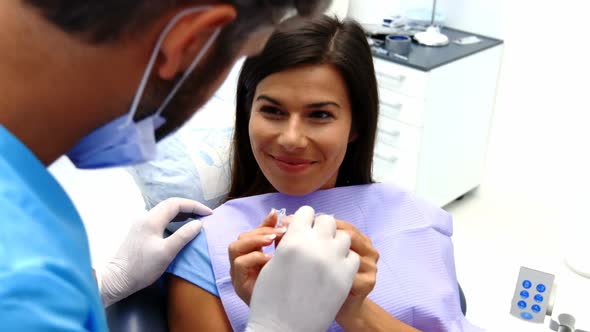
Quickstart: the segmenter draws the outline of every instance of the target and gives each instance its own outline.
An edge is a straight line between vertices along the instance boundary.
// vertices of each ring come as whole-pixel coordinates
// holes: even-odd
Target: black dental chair
[[[138,292],[119,302],[114,304],[107,308],[106,312],[108,327],[110,332],[168,332],[167,311],[167,301],[165,287],[162,280],[157,282],[149,287]]]

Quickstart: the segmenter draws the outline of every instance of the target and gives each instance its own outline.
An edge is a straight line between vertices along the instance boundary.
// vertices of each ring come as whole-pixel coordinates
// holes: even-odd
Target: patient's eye
[[[260,108],[260,112],[264,114],[265,116],[274,117],[280,117],[285,115],[286,113],[280,109],[276,107],[272,106],[263,106]]]
[[[314,119],[323,120],[331,119],[335,117],[334,116],[331,112],[319,110],[318,110],[311,112],[309,116]]]

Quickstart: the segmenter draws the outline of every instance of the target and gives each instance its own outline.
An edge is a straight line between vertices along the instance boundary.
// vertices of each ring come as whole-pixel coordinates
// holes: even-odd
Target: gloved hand
[[[360,267],[352,286],[351,291],[348,297],[338,313],[336,319],[340,326],[347,331],[355,330],[354,325],[357,321],[363,321],[357,318],[361,317],[363,312],[367,312],[367,310],[362,310],[363,306],[367,305],[367,301],[365,301],[370,293],[376,285],[377,267],[377,263],[379,259],[379,254],[369,237],[360,232],[354,225],[340,220],[336,220],[337,229],[347,232],[351,238],[351,249],[360,256]]]
[[[96,274],[102,301],[106,307],[154,283],[163,273],[182,248],[200,232],[202,225],[201,221],[191,221],[164,240],[163,236],[165,228],[179,213],[190,213],[203,216],[212,214],[212,210],[198,202],[186,199],[172,198],[162,202],[133,224],[125,240],[115,255],[102,270],[98,270]]]
[[[350,236],[345,232],[336,230],[336,223],[333,217],[314,218],[315,211],[310,207],[302,207],[294,215],[288,229],[274,255],[261,271],[256,282],[250,303],[250,317],[246,331],[252,332],[283,331],[289,332],[298,331],[310,332],[327,330],[350,292],[353,281],[359,268],[359,256],[350,250],[351,242]]]

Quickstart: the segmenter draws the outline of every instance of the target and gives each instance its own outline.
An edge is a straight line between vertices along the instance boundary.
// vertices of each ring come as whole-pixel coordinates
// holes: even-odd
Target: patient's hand
[[[249,232],[244,233],[239,236],[237,241],[231,243],[229,247],[230,271],[233,286],[237,294],[245,303],[249,305],[254,286],[260,272],[266,263],[270,260],[271,256],[263,253],[262,248],[272,244],[275,239],[285,233],[286,228],[274,228],[277,221],[277,212],[273,210],[257,228]]]
[[[346,301],[339,312],[336,318],[337,322],[344,328],[351,323],[362,310],[361,310],[368,295],[373,289],[376,283],[377,265],[379,254],[372,244],[372,241],[351,224],[340,220],[336,220],[338,229],[346,231],[351,236],[351,250],[357,253],[360,257],[360,267],[353,283],[351,291]]]

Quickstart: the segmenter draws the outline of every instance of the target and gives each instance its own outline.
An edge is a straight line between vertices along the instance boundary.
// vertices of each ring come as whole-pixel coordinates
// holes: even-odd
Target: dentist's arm
[[[212,210],[202,204],[192,200],[177,198],[171,198],[159,204],[134,223],[122,245],[114,256],[105,267],[96,271],[96,275],[102,300],[105,307],[123,299],[155,282],[163,273],[182,248],[200,232],[202,225],[201,221],[193,221],[186,224],[166,239],[163,238],[165,227],[180,213],[188,213],[202,216],[211,214]]]

